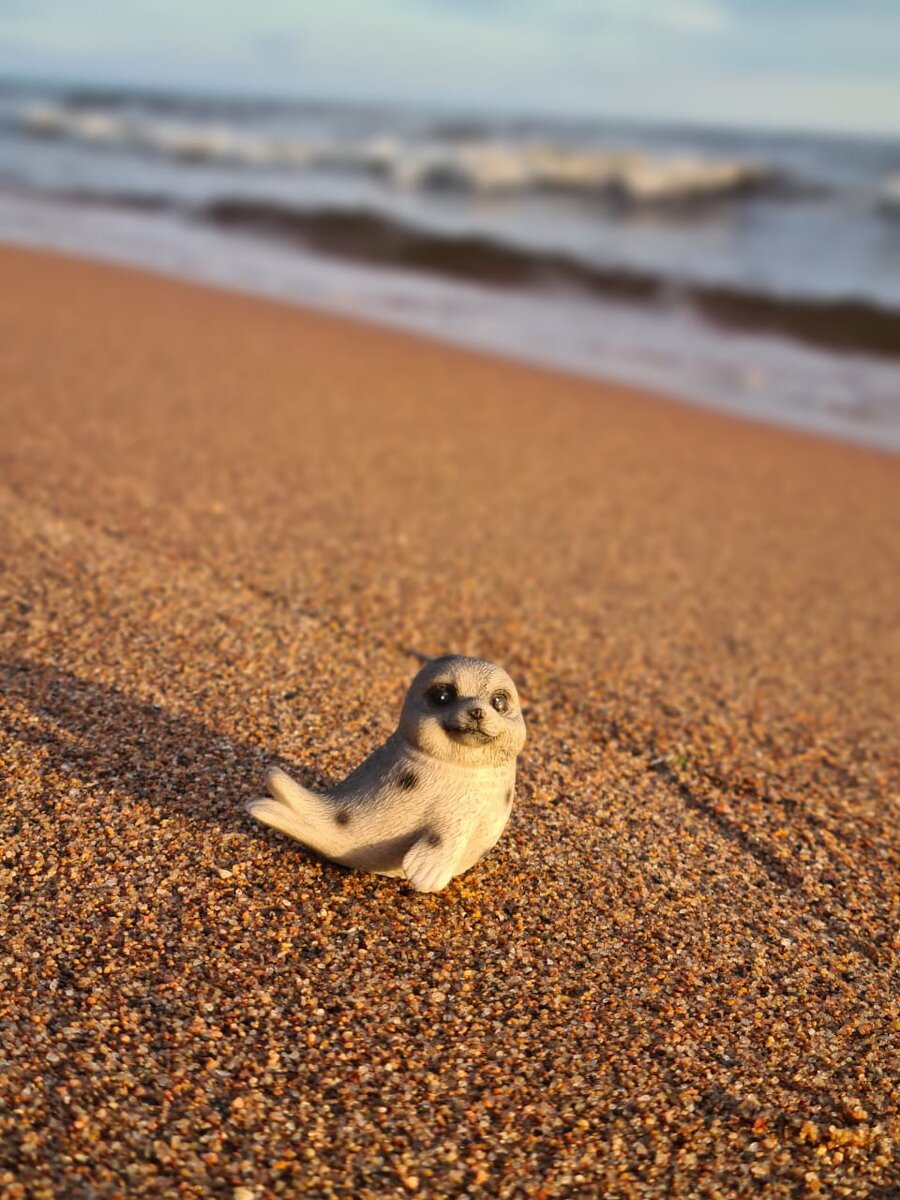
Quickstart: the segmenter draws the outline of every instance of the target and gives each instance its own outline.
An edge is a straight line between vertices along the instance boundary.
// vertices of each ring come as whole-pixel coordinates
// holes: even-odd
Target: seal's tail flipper
[[[267,784],[272,797],[286,806],[295,813],[301,816],[316,812],[323,807],[323,798],[298,784],[285,772],[273,766],[267,773]]]
[[[297,840],[324,857],[334,858],[342,852],[340,833],[333,810],[325,798],[304,788],[279,769],[271,768],[267,780],[272,796],[252,801],[247,807],[248,813],[258,820]]]

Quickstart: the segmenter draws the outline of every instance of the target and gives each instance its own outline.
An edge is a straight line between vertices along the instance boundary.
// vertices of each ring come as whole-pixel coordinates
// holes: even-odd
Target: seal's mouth
[[[467,745],[483,745],[494,741],[495,737],[485,732],[477,726],[467,726],[445,723],[442,727],[452,739]]]

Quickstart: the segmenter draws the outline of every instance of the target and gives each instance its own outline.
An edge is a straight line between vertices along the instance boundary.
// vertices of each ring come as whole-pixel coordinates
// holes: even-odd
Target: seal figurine
[[[250,815],[297,840],[321,856],[356,869],[388,876],[405,876],[417,892],[437,892],[476,863],[496,844],[508,822],[514,795],[516,760],[526,738],[525,726],[515,685],[503,669],[482,659],[449,654],[426,662],[409,687],[396,731],[341,783],[323,795],[307,790],[278,768],[270,769],[267,780],[271,796],[253,801],[247,808]]]

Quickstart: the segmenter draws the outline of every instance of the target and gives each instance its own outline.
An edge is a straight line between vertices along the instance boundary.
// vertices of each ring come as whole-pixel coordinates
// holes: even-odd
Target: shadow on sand
[[[270,837],[244,811],[244,803],[265,792],[265,769],[276,762],[302,783],[314,787],[314,780],[294,764],[277,758],[270,750],[252,743],[237,741],[189,716],[172,714],[160,706],[137,699],[116,688],[88,680],[48,664],[24,659],[0,659],[0,690],[6,705],[0,709],[0,726],[15,740],[45,756],[42,767],[150,804],[168,806],[191,818],[218,826],[224,830],[256,831],[259,836]],[[14,706],[26,709],[36,721],[10,711]]]

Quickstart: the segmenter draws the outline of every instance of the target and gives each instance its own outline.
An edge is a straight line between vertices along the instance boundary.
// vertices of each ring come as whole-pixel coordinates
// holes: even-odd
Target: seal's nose
[[[481,721],[484,716],[484,710],[480,707],[476,706],[468,709],[468,715],[477,721]]]

